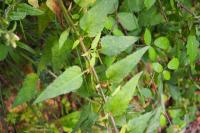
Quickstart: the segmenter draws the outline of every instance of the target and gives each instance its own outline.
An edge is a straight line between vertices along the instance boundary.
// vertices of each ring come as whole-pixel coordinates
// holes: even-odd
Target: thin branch
[[[160,7],[162,16],[163,16],[166,22],[168,22],[168,19],[165,12],[163,8],[163,4],[162,4],[161,0],[158,0]]]

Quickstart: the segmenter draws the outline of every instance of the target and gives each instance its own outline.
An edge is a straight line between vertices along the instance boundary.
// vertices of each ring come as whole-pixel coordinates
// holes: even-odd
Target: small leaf
[[[132,14],[134,13],[130,13],[122,12],[120,13],[118,13],[118,15],[119,21],[124,28],[129,31],[131,31],[139,28],[138,21],[136,17],[134,17],[136,16]]]
[[[78,40],[75,41],[72,47],[72,49],[75,49],[78,45],[80,42],[79,38]]]
[[[44,90],[34,102],[35,103],[37,103],[45,100],[51,98],[53,98],[60,95],[68,93],[72,91],[74,91],[81,87],[82,81],[82,75],[81,70],[78,66],[74,66],[67,69],[56,79]]]
[[[7,56],[8,52],[8,47],[5,45],[0,45],[0,61],[4,60]]]
[[[150,8],[155,4],[156,0],[145,0],[144,3],[145,6],[148,10]]]
[[[157,54],[154,48],[152,47],[150,47],[148,51],[148,55],[150,59],[150,60],[155,61],[157,57]]]
[[[117,9],[118,5],[118,0],[108,0],[110,1],[104,0],[100,0],[102,1],[96,2],[96,4],[81,18],[80,22],[80,26],[82,29],[88,33],[88,35],[93,37],[95,36],[103,30],[107,15],[111,13]]]
[[[138,63],[142,57],[148,49],[149,47],[147,46],[143,48],[138,50],[134,53],[117,62],[112,65],[107,69],[106,74],[107,78],[114,82],[118,83],[119,82],[123,80],[123,78],[125,78],[132,70]]]
[[[158,38],[154,41],[154,43],[155,45],[160,48],[164,50],[167,50],[168,49],[170,44],[169,41],[167,37],[160,37]]]
[[[91,49],[96,49],[97,46],[101,36],[101,33],[97,34],[95,38],[92,42],[91,47]]]
[[[59,43],[59,48],[60,50],[67,39],[69,34],[69,29],[68,29],[64,31],[63,31],[61,35],[60,34]]]
[[[160,73],[163,71],[163,68],[161,64],[157,62],[155,63],[152,64],[152,65],[155,72]]]
[[[104,37],[101,40],[101,44],[102,48],[101,52],[106,55],[111,56],[117,55],[124,51],[129,47],[135,43],[139,38],[138,37],[130,36],[112,36],[108,35]]]
[[[163,78],[166,80],[170,80],[171,76],[170,72],[166,70],[164,70],[163,73]]]
[[[186,48],[187,46],[187,55],[189,56],[190,64],[193,64],[197,57],[198,53],[198,46],[199,44],[196,38],[196,36],[195,36],[189,35],[191,36],[188,36],[187,44]]]
[[[144,40],[145,44],[150,45],[151,43],[151,33],[149,29],[147,27],[144,34]]]
[[[118,93],[111,97],[110,97],[104,106],[105,111],[109,113],[109,112],[113,114],[115,116],[117,116],[123,114],[126,110],[130,101],[131,100],[133,95],[134,95],[136,87],[138,83],[140,76],[141,78],[142,72],[141,72],[136,75],[123,86],[121,90],[117,92]]]
[[[178,69],[179,65],[179,60],[176,58],[172,58],[174,59],[171,59],[167,66],[169,69],[174,70]]]
[[[37,74],[33,73],[32,73],[28,75],[27,75],[23,83],[23,85],[18,94],[13,104],[13,107],[15,107],[19,105],[24,103],[25,102],[29,101],[35,96],[37,91],[36,92],[37,88],[37,83],[39,78]]]

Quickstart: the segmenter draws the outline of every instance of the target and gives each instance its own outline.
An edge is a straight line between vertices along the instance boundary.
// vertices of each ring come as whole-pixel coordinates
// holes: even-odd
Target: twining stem
[[[64,13],[64,17],[69,27],[73,28],[72,29],[76,34],[76,35],[80,37],[80,44],[81,48],[84,53],[87,53],[87,47],[86,49],[85,45],[83,41],[83,38],[79,33],[75,26],[74,25],[74,24],[62,0],[57,0],[61,8]],[[100,87],[96,90],[101,94],[101,96],[105,104],[107,101],[107,100],[102,88],[101,87],[99,84],[100,84],[100,81],[96,71],[94,67],[90,65],[90,58],[88,54],[86,57],[85,55],[85,59],[89,65],[91,70],[91,72],[94,77],[96,81],[99,86]],[[109,119],[113,127],[115,133],[118,133],[119,132],[116,126],[116,123],[113,116],[110,113],[109,115]]]

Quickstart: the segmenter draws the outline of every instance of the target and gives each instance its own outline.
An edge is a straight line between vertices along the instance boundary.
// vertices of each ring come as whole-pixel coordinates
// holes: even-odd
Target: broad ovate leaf
[[[25,79],[23,83],[22,87],[19,92],[13,104],[13,107],[15,107],[19,105],[29,101],[36,95],[37,89],[37,85],[39,78],[37,74],[33,73],[29,74],[28,74]]]
[[[76,90],[80,88],[82,84],[82,74],[81,70],[78,66],[74,66],[67,69],[57,78],[43,91],[35,101],[34,103],[37,103],[43,101],[47,99],[53,98],[57,96],[71,92]]]
[[[169,69],[174,70],[178,69],[179,65],[179,61],[177,57],[176,59],[175,57],[171,59],[167,66]]]
[[[163,71],[163,67],[160,63],[156,62],[152,64],[153,68],[154,71],[158,73],[161,73]]]
[[[96,4],[81,18],[80,23],[80,27],[85,31],[89,34],[88,35],[93,37],[95,36],[103,30],[107,15],[117,9],[118,5],[118,0],[102,0],[98,2],[96,2]]]
[[[124,51],[129,47],[135,43],[139,38],[138,37],[130,36],[114,36],[108,35],[101,38],[101,44],[102,48],[101,52],[106,55],[111,56],[117,55]]]
[[[131,31],[139,28],[138,21],[134,14],[130,12],[131,13],[124,12],[120,12],[119,14],[118,12],[118,17],[119,21],[124,28],[129,31]]]
[[[118,83],[122,81],[123,79],[124,78],[129,74],[138,63],[142,57],[148,49],[149,47],[147,46],[145,47],[140,49],[133,53],[134,54],[129,55],[123,59],[115,63],[108,68],[106,72],[106,75],[108,79],[116,83]]]
[[[155,45],[161,49],[166,50],[169,48],[170,44],[170,43],[167,37],[162,36],[162,37],[157,38],[154,42]]]
[[[131,79],[123,86],[121,90],[116,93],[115,95],[110,97],[104,106],[105,111],[109,113],[111,113],[115,116],[121,115],[121,114],[125,113],[125,112],[127,108],[129,103],[133,96],[137,85],[140,77],[141,77],[142,73],[143,72],[140,72]]]
[[[170,72],[166,70],[164,70],[162,74],[163,74],[163,76],[164,80],[170,80],[171,76]]]

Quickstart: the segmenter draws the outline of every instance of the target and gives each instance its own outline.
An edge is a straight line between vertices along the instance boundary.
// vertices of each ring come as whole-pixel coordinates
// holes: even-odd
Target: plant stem
[[[166,22],[168,22],[168,19],[164,11],[162,2],[160,1],[162,0],[158,0],[161,10],[161,14],[162,14]]]
[[[72,26],[71,27],[78,37],[79,35],[80,37],[80,44],[81,48],[84,53],[87,53],[87,48],[86,48],[84,43],[83,41],[83,37],[81,36],[80,35],[78,31],[74,25],[74,24],[67,10],[66,9],[62,0],[58,0],[59,3],[61,8],[64,13],[64,17],[68,24],[68,26]],[[100,82],[100,81],[96,71],[94,67],[90,65],[90,58],[87,54],[87,56],[85,56],[85,58],[87,62],[90,66],[92,73],[92,74],[94,77],[96,81],[99,86],[99,89],[96,90],[101,92],[100,93],[105,104],[107,100],[102,88],[101,87],[99,84],[101,83]],[[116,123],[113,116],[110,114],[109,113],[109,118],[112,125],[115,133],[118,133],[119,132],[116,126]]]

